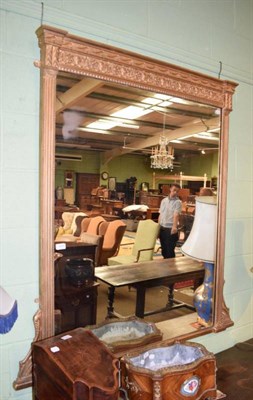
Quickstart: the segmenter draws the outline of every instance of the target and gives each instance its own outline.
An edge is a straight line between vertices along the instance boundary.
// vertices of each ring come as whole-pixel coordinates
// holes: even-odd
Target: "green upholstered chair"
[[[128,264],[136,262],[149,261],[153,259],[153,255],[156,242],[159,232],[159,224],[155,222],[150,219],[144,220],[139,222],[137,230],[131,255],[121,255],[114,257],[108,258],[108,265],[113,265]]]

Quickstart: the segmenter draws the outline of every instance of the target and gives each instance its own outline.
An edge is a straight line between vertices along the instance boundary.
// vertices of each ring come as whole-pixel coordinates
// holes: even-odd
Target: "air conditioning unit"
[[[70,154],[60,153],[56,153],[55,158],[55,160],[59,160],[74,161],[82,161],[82,155],[76,154]]]

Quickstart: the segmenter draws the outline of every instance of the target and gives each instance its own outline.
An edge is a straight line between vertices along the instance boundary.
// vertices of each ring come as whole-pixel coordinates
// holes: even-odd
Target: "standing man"
[[[173,183],[170,187],[170,191],[168,196],[162,200],[160,207],[159,213],[160,213],[158,221],[160,225],[160,241],[162,250],[162,254],[164,258],[175,258],[175,252],[174,250],[179,237],[177,228],[180,214],[182,209],[182,204],[178,196],[178,193],[181,187],[177,184]]]

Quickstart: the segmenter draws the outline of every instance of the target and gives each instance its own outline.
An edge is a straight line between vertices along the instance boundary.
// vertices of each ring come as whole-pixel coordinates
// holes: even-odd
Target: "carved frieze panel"
[[[236,86],[233,82],[225,81],[221,81],[216,78],[206,76],[192,71],[159,61],[154,61],[149,58],[113,48],[108,46],[76,37],[67,33],[67,32],[48,27],[41,27],[37,32],[40,46],[45,52],[43,67],[54,68],[63,71],[80,74],[84,74],[99,79],[112,81],[123,84],[127,84],[149,90],[154,90],[195,101],[202,102],[217,107],[232,109],[232,95]]]

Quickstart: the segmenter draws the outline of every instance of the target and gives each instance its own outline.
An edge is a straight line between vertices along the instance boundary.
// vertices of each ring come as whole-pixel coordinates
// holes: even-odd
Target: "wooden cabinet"
[[[77,205],[81,208],[86,208],[87,204],[90,204],[91,194],[92,189],[93,189],[99,186],[100,177],[99,174],[79,173],[77,173],[76,180],[76,195]]]
[[[78,205],[81,209],[86,209],[88,204],[89,206],[91,203],[91,195],[81,194],[80,193],[77,197],[77,201]]]
[[[97,296],[97,287],[100,285],[94,281],[91,285],[84,286],[80,288],[74,287],[68,284],[65,278],[64,289],[59,291],[59,287],[56,288],[55,301],[55,309],[59,309],[61,312],[60,332],[64,332],[71,329],[82,326],[92,325],[96,324]]]
[[[71,279],[67,274],[66,269],[66,261],[77,259],[88,258],[94,261],[96,248],[96,245],[90,245],[83,243],[66,242],[66,249],[56,251],[63,255],[55,264],[55,309],[60,311],[60,322],[57,328],[57,333],[62,332],[82,326],[91,325],[96,324],[97,300],[97,289],[99,285],[98,283],[94,281],[94,265],[92,269],[92,273],[86,283],[79,287],[72,284]]]

